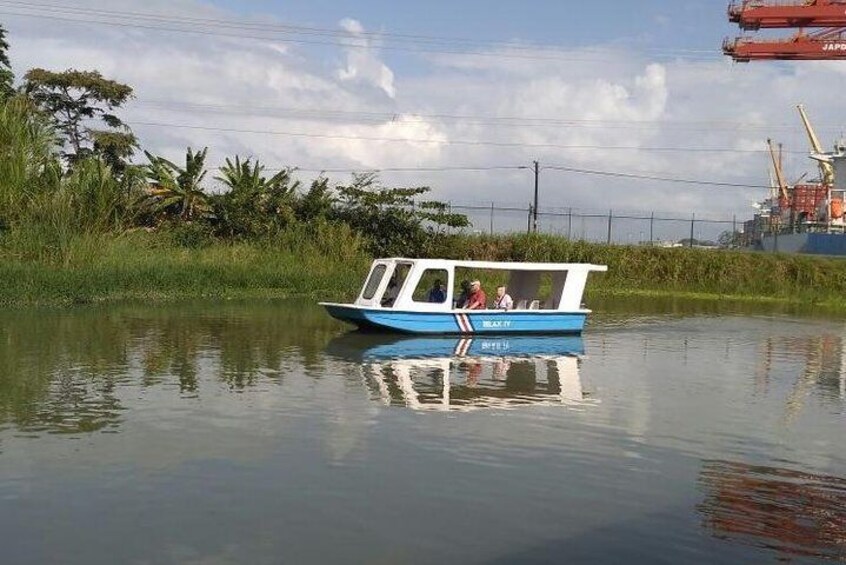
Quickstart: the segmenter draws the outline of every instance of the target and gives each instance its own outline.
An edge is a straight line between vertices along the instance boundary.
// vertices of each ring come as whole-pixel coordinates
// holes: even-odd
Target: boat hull
[[[330,315],[339,320],[355,325],[361,330],[413,334],[466,335],[489,334],[529,334],[534,333],[579,334],[583,331],[586,318],[588,312],[530,311],[498,311],[494,310],[437,312],[417,312],[362,308],[348,305],[332,304],[323,304]]]
[[[580,356],[584,355],[584,345],[582,336],[571,335],[544,336],[540,335],[486,336],[418,336],[408,335],[390,336],[357,332],[349,332],[337,337],[330,341],[325,351],[330,356],[353,362],[394,360],[398,359],[413,360],[439,359],[452,357],[471,358],[479,358],[490,357],[498,359],[505,357],[514,358],[563,357]]]

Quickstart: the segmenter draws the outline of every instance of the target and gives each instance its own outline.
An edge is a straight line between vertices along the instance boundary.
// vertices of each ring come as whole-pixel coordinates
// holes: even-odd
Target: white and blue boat
[[[334,318],[353,324],[363,330],[412,334],[436,334],[447,335],[531,333],[560,334],[581,334],[590,311],[582,306],[582,297],[590,272],[607,272],[607,266],[587,264],[523,263],[486,262],[425,259],[387,258],[375,260],[358,297],[353,304],[321,303]],[[466,281],[479,277],[504,282],[513,301],[513,309],[494,309],[489,301],[489,309],[473,310],[458,308],[457,276]],[[493,289],[489,289],[489,297],[493,298]]]

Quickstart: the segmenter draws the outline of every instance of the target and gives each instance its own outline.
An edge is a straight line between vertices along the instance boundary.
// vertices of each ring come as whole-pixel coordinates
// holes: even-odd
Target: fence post
[[[651,247],[654,243],[654,222],[655,216],[654,211],[651,212],[650,221],[650,245]]]
[[[571,239],[572,217],[572,207],[568,208],[568,224],[567,239],[569,240]]]
[[[733,215],[733,222],[732,220],[733,227],[732,232],[733,238],[734,240],[734,234],[738,233],[737,232],[737,222],[736,215]]]
[[[613,210],[609,210],[608,222],[607,231],[607,244],[609,245],[611,244],[612,236],[612,228],[613,214]]]
[[[690,238],[689,247],[692,248],[693,246],[694,237],[695,217],[695,213],[692,214],[691,225]]]
[[[490,235],[493,236],[494,232],[494,209],[495,203],[491,201],[490,222]]]

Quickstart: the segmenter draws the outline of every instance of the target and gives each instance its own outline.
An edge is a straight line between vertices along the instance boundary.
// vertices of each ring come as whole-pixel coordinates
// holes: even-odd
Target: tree
[[[189,222],[209,213],[208,198],[201,185],[207,173],[205,163],[208,147],[196,153],[189,147],[186,153],[186,163],[184,169],[164,158],[144,152],[148,159],[147,175],[151,183],[149,194],[149,202],[154,213],[178,217]]]
[[[284,169],[269,178],[264,175],[265,168],[258,160],[247,159],[243,161],[237,155],[233,161],[227,158],[225,166],[220,169],[221,175],[215,178],[229,188],[227,192],[211,199],[219,232],[229,236],[255,236],[268,235],[290,223],[294,218],[294,197],[300,185],[299,181],[293,181],[291,169]]]
[[[14,74],[12,70],[10,60],[8,56],[9,44],[6,38],[7,32],[5,28],[0,23],[0,99],[5,99],[9,98],[15,94],[14,81]]]
[[[42,111],[53,117],[58,130],[63,134],[66,145],[69,149],[64,155],[71,164],[92,153],[100,154],[108,162],[121,168],[137,146],[137,141],[130,128],[113,112],[133,97],[133,89],[127,85],[104,78],[98,71],[80,71],[72,69],[62,72],[56,72],[35,68],[25,74],[24,91]],[[96,128],[85,125],[92,121],[101,121],[106,128]]]
[[[390,188],[382,187],[376,174],[355,174],[350,185],[338,187],[339,203],[336,214],[338,218],[369,239],[373,253],[382,256],[425,254],[444,227],[465,227],[470,224],[466,216],[449,213],[446,204],[434,201],[419,201],[415,199],[431,191],[430,187]]]

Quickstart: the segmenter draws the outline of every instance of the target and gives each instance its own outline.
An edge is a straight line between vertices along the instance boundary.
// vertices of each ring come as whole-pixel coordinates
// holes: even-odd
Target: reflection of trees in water
[[[235,390],[247,388],[264,378],[278,381],[293,362],[311,374],[320,374],[321,350],[338,329],[319,309],[290,303],[257,305],[223,305],[155,308],[129,307],[42,312],[38,311],[5,313],[0,318],[0,425],[8,421],[25,431],[80,432],[100,430],[118,425],[121,417],[120,401],[115,391],[122,384],[150,387],[175,383],[183,394],[200,395],[205,379],[215,379]]]
[[[790,555],[819,557],[836,560],[846,559],[846,480],[838,477],[817,475],[776,468],[721,461],[706,461],[700,476],[700,484],[707,496],[699,508],[704,517],[704,524],[715,536],[775,550]]]

